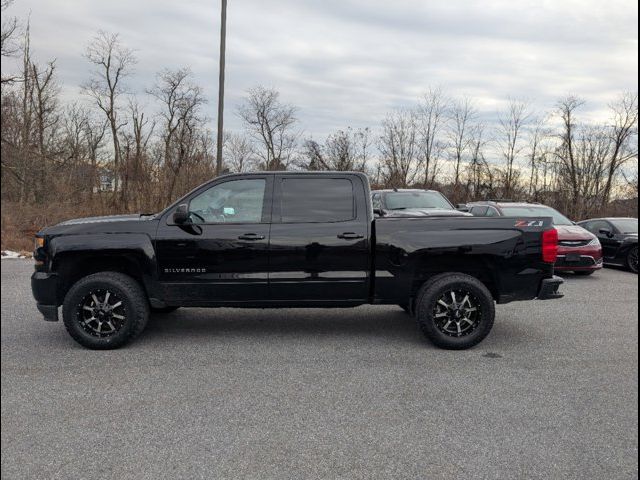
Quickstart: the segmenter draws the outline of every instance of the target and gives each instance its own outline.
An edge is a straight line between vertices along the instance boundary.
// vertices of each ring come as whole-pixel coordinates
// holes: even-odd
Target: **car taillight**
[[[551,230],[544,231],[542,235],[542,260],[546,263],[555,263],[557,259],[558,253],[558,233],[556,229],[549,229]]]

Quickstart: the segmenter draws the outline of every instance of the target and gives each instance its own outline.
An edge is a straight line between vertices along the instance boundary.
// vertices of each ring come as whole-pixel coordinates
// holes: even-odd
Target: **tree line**
[[[575,220],[610,211],[612,203],[621,198],[637,198],[638,93],[624,92],[609,106],[607,119],[601,123],[587,122],[582,116],[583,99],[569,95],[559,99],[549,112],[535,112],[527,101],[508,99],[496,120],[485,120],[473,98],[451,96],[444,89],[430,87],[414,105],[389,112],[377,125],[358,128],[343,127],[319,140],[303,132],[297,107],[282,100],[278,90],[257,86],[249,90],[235,113],[244,125],[241,131],[224,133],[224,170],[230,172],[261,170],[354,170],[367,172],[374,187],[439,188],[455,202],[492,198],[508,198],[551,203]],[[13,57],[18,68],[2,75],[2,202],[30,216],[37,209],[50,212],[34,221],[49,221],[50,217],[113,212],[156,211],[215,174],[215,142],[205,114],[207,99],[188,67],[161,69],[141,96],[130,93],[126,87],[138,58],[117,34],[101,32],[87,42],[85,57],[88,71],[77,102],[62,102],[56,60],[38,64],[32,56],[29,26],[3,15],[2,36],[2,59]],[[10,2],[2,0],[3,12]]]

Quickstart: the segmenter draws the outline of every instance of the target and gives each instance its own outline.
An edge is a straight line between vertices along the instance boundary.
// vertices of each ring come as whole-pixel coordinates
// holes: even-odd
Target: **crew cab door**
[[[328,175],[281,174],[275,178],[270,247],[270,298],[275,301],[310,302],[333,301],[362,301],[368,297],[370,255],[368,203],[365,198],[369,193],[360,176],[344,174]]]
[[[175,225],[172,210],[161,221],[157,232],[156,245],[159,269],[159,276],[167,303],[177,305],[204,305],[225,302],[241,303],[256,300],[266,300],[268,296],[268,254],[273,175],[223,178],[198,189],[183,203],[188,203],[190,220],[188,224]]]

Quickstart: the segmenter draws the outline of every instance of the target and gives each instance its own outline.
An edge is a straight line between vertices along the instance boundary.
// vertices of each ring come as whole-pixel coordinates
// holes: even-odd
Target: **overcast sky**
[[[377,126],[387,110],[412,104],[428,86],[441,86],[451,94],[473,96],[485,116],[494,116],[508,97],[527,98],[539,112],[550,109],[558,97],[572,92],[589,100],[585,115],[601,119],[607,103],[624,90],[638,90],[638,6],[633,0],[392,0],[229,0],[227,48],[226,125],[230,130],[241,128],[235,110],[247,89],[258,84],[278,88],[284,101],[298,105],[301,124],[307,134],[319,137],[336,128]],[[17,0],[6,13],[23,19],[31,12],[32,47],[37,60],[56,59],[65,98],[79,97],[79,85],[89,76],[89,65],[82,55],[89,39],[100,29],[120,33],[123,43],[136,50],[138,61],[134,75],[127,80],[130,90],[141,93],[154,82],[154,73],[165,67],[189,66],[207,93],[210,118],[215,119],[220,1],[116,0]]]

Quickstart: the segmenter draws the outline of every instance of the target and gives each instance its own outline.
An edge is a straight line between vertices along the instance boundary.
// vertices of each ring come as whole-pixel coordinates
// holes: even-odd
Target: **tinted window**
[[[350,220],[354,218],[354,198],[352,184],[349,179],[311,178],[284,178],[282,182],[281,217],[282,222],[296,223],[315,222],[337,222]]]
[[[590,222],[585,225],[580,225],[585,229],[597,235],[601,235],[600,232],[601,229],[610,230],[611,232],[612,228],[611,225],[605,221],[602,220]]]
[[[374,209],[381,209],[382,207],[380,194],[374,194],[372,198],[372,204]]]
[[[486,216],[491,217],[495,217],[500,216],[499,212],[494,208],[493,207],[489,207],[487,211]]]
[[[421,209],[442,209],[453,210],[452,205],[440,194],[436,192],[394,192],[385,194],[385,199],[386,207],[390,210]]]
[[[215,185],[192,199],[189,206],[190,216],[193,223],[260,223],[262,218],[266,181],[262,179],[244,179],[242,180],[234,180]]]
[[[638,233],[638,219],[616,219],[611,221],[614,226],[615,226],[618,231],[624,234],[634,233]]]
[[[476,207],[472,207],[470,210],[470,214],[471,213],[475,216],[483,216],[486,214],[488,207],[484,206],[480,206]]]
[[[543,205],[528,205],[524,206],[502,206],[503,212],[505,216],[520,217],[552,217],[555,225],[572,225],[573,223],[566,217],[554,209]]]

